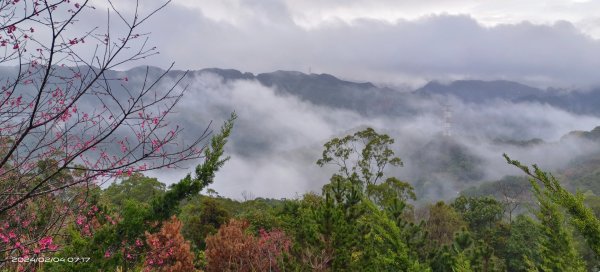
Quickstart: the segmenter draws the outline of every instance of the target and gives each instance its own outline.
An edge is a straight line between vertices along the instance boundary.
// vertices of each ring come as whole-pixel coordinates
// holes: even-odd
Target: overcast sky
[[[545,86],[572,87],[600,86],[600,40],[600,1],[551,1],[492,0],[480,1],[454,0],[237,0],[175,0],[148,23],[145,29],[152,32],[153,42],[161,50],[161,55],[141,63],[165,67],[175,60],[178,69],[198,69],[210,67],[233,68],[251,72],[267,72],[280,69],[333,74],[346,79],[367,80],[381,83],[418,85],[433,79],[443,80],[460,78],[509,79]],[[121,0],[120,7],[126,7],[131,1]]]
[[[177,69],[231,68],[254,73],[289,70],[318,73],[329,73],[344,79],[400,86],[418,87],[430,80],[475,79],[507,79],[535,85],[569,88],[600,86],[600,1],[446,0],[176,0],[149,21],[141,32],[152,32],[151,44],[159,47],[160,55],[134,63],[135,66],[147,64],[165,68],[174,61]],[[178,117],[190,128],[203,129],[210,119],[218,123],[233,109],[240,115],[228,153],[233,157],[218,174],[214,189],[230,197],[238,197],[244,189],[260,196],[281,197],[318,189],[329,179],[330,171],[322,171],[314,164],[326,139],[369,125],[396,138],[399,157],[407,158],[405,170],[420,169],[420,165],[411,165],[410,156],[440,133],[440,104],[423,105],[422,114],[405,119],[392,116],[369,118],[352,111],[317,106],[293,96],[284,96],[254,81],[223,82],[212,74],[193,79],[188,96],[180,103],[182,115]],[[473,137],[482,134],[514,139],[542,138],[548,141],[556,141],[567,132],[577,129],[590,130],[600,122],[597,117],[577,115],[536,103],[498,103],[475,106],[455,102],[453,106],[455,130],[471,137],[466,143],[472,144]],[[497,178],[512,171],[501,156],[504,151],[526,162],[537,162],[544,166],[556,167],[570,160],[563,154],[577,155],[590,150],[588,146],[545,145],[540,148],[497,147],[486,140],[472,145],[473,152],[486,159],[486,178]],[[86,17],[84,28],[94,24],[102,25],[106,7],[99,3],[94,11],[99,17]],[[190,170],[185,169],[178,173],[159,171],[152,173],[169,184],[177,180]],[[133,0],[114,0],[124,13],[131,13]],[[141,0],[148,10],[160,0]],[[240,146],[259,150],[241,151]],[[456,187],[447,190],[454,196]]]

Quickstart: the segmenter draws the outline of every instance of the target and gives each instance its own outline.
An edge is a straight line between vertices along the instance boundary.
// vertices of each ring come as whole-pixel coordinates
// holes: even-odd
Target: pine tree
[[[585,239],[589,247],[595,252],[596,256],[600,256],[600,220],[594,214],[593,210],[584,205],[584,195],[580,193],[575,195],[563,188],[558,180],[552,175],[541,170],[537,165],[533,165],[533,173],[527,166],[523,165],[518,161],[510,159],[505,153],[504,156],[508,163],[519,168],[531,178],[531,183],[539,188],[539,184],[543,185],[544,192],[538,196],[548,199],[551,202],[565,209],[570,216],[570,222],[581,234]]]
[[[537,183],[532,182],[535,196],[539,203],[539,211],[535,212],[539,222],[538,226],[543,234],[541,243],[539,245],[539,251],[542,257],[541,261],[536,267],[542,271],[586,271],[585,264],[574,247],[573,236],[572,232],[565,224],[565,219],[563,213],[559,210],[559,206],[550,200],[548,191],[543,191]]]

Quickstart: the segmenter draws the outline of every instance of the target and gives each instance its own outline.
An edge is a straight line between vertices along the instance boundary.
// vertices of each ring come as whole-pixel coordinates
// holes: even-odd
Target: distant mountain
[[[593,141],[600,142],[600,126],[596,127],[590,131],[572,131],[562,137],[562,141],[563,140],[571,138],[576,138],[585,139]]]
[[[369,82],[360,83],[342,80],[332,75],[326,74],[307,74],[295,71],[278,71],[267,73],[262,73],[255,75],[251,73],[243,73],[237,70],[227,69],[210,68],[192,72],[195,76],[204,73],[211,73],[222,77],[224,81],[245,80],[255,80],[265,86],[272,87],[279,93],[292,95],[316,105],[347,109],[368,115],[379,115],[384,114],[405,115],[415,111],[409,102],[410,95],[398,92],[392,89],[378,87]]]
[[[600,89],[595,89],[587,91],[574,90],[567,92],[563,90],[551,89],[545,90],[510,81],[500,80],[491,81],[471,80],[460,80],[445,84],[435,81],[430,82],[415,91],[415,94],[422,97],[445,96],[452,96],[468,103],[476,103],[480,104],[496,100],[504,100],[512,102],[533,102],[547,104],[573,113],[600,116]]]
[[[561,182],[565,184],[567,188],[573,191],[585,191],[589,190],[596,194],[600,194],[600,152],[596,151],[600,145],[600,126],[598,126],[589,131],[572,131],[566,134],[561,138],[560,142],[575,140],[575,141],[583,139],[589,141],[587,147],[591,152],[574,158],[564,167],[560,169],[551,170],[558,178]],[[546,143],[538,141],[540,139],[533,139],[525,142],[534,142],[538,145]],[[549,171],[552,169],[543,169]]]
[[[226,82],[238,80],[251,80],[256,81],[265,86],[274,88],[278,93],[285,95],[292,95],[316,105],[352,110],[367,115],[382,115],[405,116],[413,115],[419,111],[417,104],[419,100],[452,96],[466,103],[483,104],[499,100],[517,103],[536,103],[547,104],[573,113],[600,116],[600,88],[587,91],[572,90],[568,91],[553,89],[540,89],[516,82],[503,80],[486,81],[478,80],[459,80],[448,83],[441,83],[437,81],[432,81],[412,92],[402,92],[384,87],[379,87],[369,82],[355,82],[341,79],[329,74],[307,74],[296,71],[278,71],[256,74],[230,69],[209,68],[188,72],[191,79],[206,73],[214,74],[220,77]],[[109,72],[125,76],[141,75],[147,68],[138,67],[124,72]],[[183,71],[171,71],[166,77],[175,78],[182,75]],[[158,75],[163,71],[158,68],[150,67],[150,75]]]
[[[339,108],[355,111],[367,115],[382,115],[405,116],[413,115],[419,111],[418,101],[435,97],[453,96],[467,103],[482,104],[498,100],[504,100],[512,102],[532,102],[546,104],[574,113],[600,116],[600,88],[587,91],[567,91],[555,89],[542,89],[515,82],[503,80],[486,81],[478,80],[459,80],[448,83],[441,83],[437,81],[432,81],[412,92],[402,92],[390,88],[377,86],[369,82],[355,82],[341,79],[329,74],[307,74],[296,71],[277,71],[266,73],[255,74],[232,69],[208,68],[188,72],[188,80],[196,78],[207,73],[215,74],[227,82],[238,80],[251,80],[256,81],[265,86],[274,88],[279,94],[292,95],[316,105]],[[155,67],[137,67],[126,71],[106,71],[107,78],[144,78],[147,71],[149,79],[158,78],[165,70]],[[17,67],[1,67],[0,75],[5,77],[15,72]],[[172,70],[164,77],[172,79],[177,79],[183,75],[184,71]],[[58,75],[63,74],[68,75],[71,70],[57,68]],[[116,81],[109,84],[117,86],[120,82]]]
[[[558,169],[542,169],[545,171],[550,171],[561,183],[566,188],[573,192],[585,192],[589,191],[596,195],[600,195],[600,152],[596,151],[576,157],[570,161],[565,166]],[[489,181],[464,189],[461,194],[469,196],[493,196],[502,201],[506,201],[506,192],[509,195],[519,195],[523,192],[531,192],[530,183],[527,176],[507,176],[499,180]],[[600,144],[600,125],[590,131],[572,131],[562,137],[560,141],[584,139],[597,143],[588,145],[589,150],[596,150]],[[528,198],[516,197],[511,196],[511,200],[526,201]],[[534,142],[536,145],[545,144],[534,139],[526,142]]]
[[[523,147],[529,147],[541,145],[547,143],[541,139],[537,138],[536,138],[525,140],[506,139],[496,138],[497,139],[492,139],[493,144],[504,145],[509,145]]]

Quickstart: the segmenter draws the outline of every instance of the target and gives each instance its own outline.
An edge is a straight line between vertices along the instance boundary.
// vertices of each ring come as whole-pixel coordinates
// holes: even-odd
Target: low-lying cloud
[[[278,92],[255,81],[244,80],[226,81],[212,73],[205,73],[189,79],[191,88],[178,106],[178,113],[171,118],[185,127],[188,135],[201,131],[213,119],[213,130],[234,110],[239,116],[227,152],[232,158],[218,173],[214,184],[209,186],[223,195],[239,199],[244,191],[263,197],[293,197],[308,191],[320,191],[335,169],[331,168],[321,169],[315,163],[321,154],[323,144],[333,137],[345,135],[368,126],[389,134],[397,140],[393,150],[405,161],[405,167],[389,172],[413,184],[421,179],[426,165],[421,162],[411,160],[420,152],[429,152],[428,157],[437,158],[435,152],[444,152],[437,149],[426,149],[429,144],[445,139],[442,135],[444,105],[450,104],[453,112],[451,141],[461,146],[479,162],[478,168],[483,172],[476,180],[466,181],[441,173],[431,175],[430,186],[420,193],[426,198],[450,198],[467,185],[500,178],[505,175],[518,173],[517,169],[508,166],[502,157],[504,152],[527,163],[537,163],[548,169],[558,169],[575,157],[595,150],[594,144],[583,141],[559,141],[561,136],[572,130],[589,130],[600,124],[600,118],[576,115],[547,105],[532,103],[513,103],[498,101],[480,105],[463,103],[458,100],[414,100],[419,110],[414,116],[377,116],[367,117],[354,111],[317,106],[291,95]],[[533,138],[540,138],[551,143],[524,147],[503,143],[495,140],[527,140]],[[152,173],[168,183],[176,182],[189,169],[177,172]],[[434,168],[436,162],[430,161]]]

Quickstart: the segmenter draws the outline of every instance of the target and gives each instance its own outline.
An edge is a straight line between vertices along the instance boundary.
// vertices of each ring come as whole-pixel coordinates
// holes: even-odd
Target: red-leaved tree
[[[258,238],[247,232],[249,226],[249,222],[232,219],[229,223],[221,226],[216,234],[206,237],[206,249],[205,253],[207,261],[206,271],[280,271],[280,263],[282,255],[289,252],[291,241],[284,232],[277,230],[268,231],[260,230]]]
[[[32,257],[59,249],[55,235],[68,224],[84,225],[94,207],[86,204],[86,188],[124,175],[167,167],[176,167],[185,161],[202,157],[200,145],[207,136],[207,131],[186,143],[180,139],[181,128],[165,120],[181,97],[184,89],[177,86],[185,74],[172,80],[168,87],[160,83],[171,69],[155,74],[147,68],[134,85],[126,76],[113,70],[121,65],[157,54],[156,48],[148,46],[148,33],[140,33],[140,26],[170,1],[150,9],[141,7],[137,0],[133,9],[121,10],[109,0],[103,8],[90,6],[87,0],[15,0],[0,2],[0,152],[0,265],[16,257]],[[87,26],[85,19],[105,13],[106,23],[96,26]]]
[[[146,271],[182,272],[191,272],[195,271],[193,259],[193,255],[190,249],[190,242],[186,241],[181,234],[182,223],[174,216],[168,221],[163,224],[159,232],[154,234],[146,233],[146,242],[150,249],[146,256],[144,266]]]

